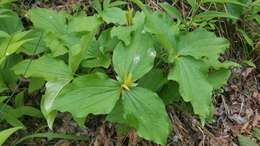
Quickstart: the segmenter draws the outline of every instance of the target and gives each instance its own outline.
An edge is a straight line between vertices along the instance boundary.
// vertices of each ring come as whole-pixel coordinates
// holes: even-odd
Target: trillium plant
[[[89,16],[85,14],[78,14],[72,15],[65,12],[42,8],[32,8],[26,15],[32,24],[31,28],[25,30],[18,16],[12,12],[6,12],[8,17],[1,17],[0,32],[0,60],[2,65],[12,58],[17,58],[11,65],[4,66],[12,73],[23,76],[33,82],[41,80],[45,88],[41,101],[41,112],[47,121],[48,126],[52,129],[57,112],[68,112],[79,125],[84,126],[85,119],[90,115],[106,115],[106,120],[118,125],[135,130],[138,136],[164,146],[171,131],[171,123],[166,110],[166,105],[179,98],[190,106],[195,115],[199,117],[202,123],[213,121],[213,111],[212,96],[213,90],[217,89],[225,84],[230,74],[230,67],[237,65],[230,61],[219,61],[219,57],[229,47],[229,43],[225,38],[217,37],[214,33],[202,28],[186,29],[182,18],[178,11],[166,3],[160,3],[162,11],[153,11],[149,8],[141,5],[139,11],[130,8],[123,10],[114,3],[108,3],[101,8],[100,4],[95,4],[96,14]],[[10,23],[10,29],[1,28],[3,22]],[[7,48],[4,53],[2,48]],[[26,59],[19,57],[24,55]],[[0,89],[2,81],[0,77]]]

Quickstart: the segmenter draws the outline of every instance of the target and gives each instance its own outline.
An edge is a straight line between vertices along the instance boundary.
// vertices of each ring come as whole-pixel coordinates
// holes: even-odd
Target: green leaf
[[[202,120],[203,121],[204,119],[211,118],[212,114],[212,108],[211,97],[213,88],[211,84],[207,81],[207,79],[204,67],[204,63],[196,60],[190,57],[181,57],[177,59],[174,66],[171,70],[168,77],[169,80],[173,80],[179,83],[179,91],[185,102],[191,102],[195,114],[198,114]]]
[[[259,141],[260,139],[260,129],[259,128],[254,128],[253,131],[254,138],[255,136]]]
[[[151,37],[149,34],[145,33],[141,33],[140,31],[136,31],[132,39],[132,41],[130,45],[126,46],[121,43],[118,44],[114,51],[113,56],[113,62],[114,68],[118,76],[120,81],[125,81],[129,79],[132,81],[135,81],[141,77],[152,69],[154,63],[154,59],[156,55],[156,52],[153,46],[153,42]]]
[[[239,146],[258,146],[258,144],[250,139],[251,138],[241,135],[240,134],[238,138],[239,144]]]
[[[86,54],[84,60],[83,60],[81,65],[84,67],[91,68],[97,67],[101,67],[108,68],[110,66],[111,62],[110,55],[107,53],[103,53],[101,49],[103,48],[98,46],[100,45],[97,45],[97,42],[94,42],[92,46],[86,51]]]
[[[107,78],[107,76],[103,74],[88,74],[90,75],[86,75],[76,78],[73,82],[60,96],[55,99],[53,107],[54,110],[58,110],[64,112],[70,112],[74,117],[79,118],[85,117],[89,114],[91,113],[96,115],[99,114],[107,114],[111,112],[116,103],[120,96],[120,92],[121,88],[117,81]]]
[[[118,1],[111,2],[109,5],[109,7],[114,7],[122,5],[126,5],[128,3],[124,1],[116,0]]]
[[[138,85],[145,88],[149,89],[155,92],[159,90],[167,81],[167,78],[161,69],[153,69],[145,75],[138,81]]]
[[[1,74],[0,77],[0,93],[7,89],[8,89],[3,79],[2,78]]]
[[[48,123],[48,125],[51,129],[56,115],[56,112],[51,110],[54,101],[55,99],[63,88],[66,85],[72,80],[73,76],[71,69],[62,61],[46,56],[44,56],[36,60],[26,60],[16,65],[13,69],[14,70],[16,74],[22,74],[26,77],[36,77],[43,78],[48,81],[46,85],[46,90],[45,94],[42,98],[41,105],[41,110],[45,117]]]
[[[9,136],[10,136],[15,132],[20,129],[22,129],[22,127],[15,127],[13,128],[7,129],[0,132],[0,145],[3,145],[5,141],[6,141]]]
[[[24,32],[18,32],[16,33],[12,36],[3,40],[4,41],[0,41],[0,64],[5,58],[6,57],[14,53],[23,45],[28,42],[32,40],[33,39],[25,39],[26,35],[30,32],[28,31]]]
[[[3,68],[5,69],[0,69],[0,79],[2,76],[2,81],[4,82],[6,89],[10,89],[14,90],[16,88],[17,82],[18,77],[15,75],[13,71],[12,71],[8,68]]]
[[[42,88],[45,82],[46,81],[41,78],[31,78],[30,81],[28,89],[30,93],[36,90],[38,90]]]
[[[20,122],[18,118],[22,117],[20,116],[14,108],[6,104],[0,103],[1,112],[0,113],[0,121],[4,120],[9,124],[14,127],[25,127],[21,121]]]
[[[102,7],[101,2],[100,0],[93,0],[93,6],[95,10],[99,13],[102,11]]]
[[[95,36],[95,33],[91,32],[87,33],[81,38],[80,44],[77,44],[71,47],[70,46],[69,59],[69,65],[71,68],[74,74],[77,71],[78,67],[83,59],[84,59],[85,55],[84,53],[91,47],[91,43],[92,43]]]
[[[66,48],[64,43],[59,39],[57,35],[52,33],[49,33],[44,36],[44,41],[46,45],[51,51],[53,57],[55,57],[63,55],[68,52],[67,48]]]
[[[197,10],[199,6],[197,2],[195,1],[197,0],[187,0],[188,4],[192,7],[192,11],[196,11]]]
[[[48,56],[44,56],[40,58],[35,60],[25,60],[14,66],[13,69],[16,74],[24,75],[26,77],[38,77],[43,78],[49,81],[50,80],[65,80],[72,79],[72,72],[71,70],[63,61],[52,58]]]
[[[96,17],[98,16],[89,16],[87,17],[83,16],[79,16],[77,17],[73,17],[68,26],[68,31],[71,32],[82,32],[87,31],[89,32],[96,31],[99,26],[100,25],[102,21],[101,20]]]
[[[226,18],[235,19],[233,20],[239,19],[239,18],[231,14],[225,12],[213,11],[207,11],[203,12],[193,17],[193,21],[198,22],[208,21],[213,19],[216,18]]]
[[[247,5],[242,2],[247,0],[203,0],[200,2],[205,3],[221,3],[226,4],[226,3],[230,4],[234,4],[246,7]]]
[[[18,1],[16,0],[1,0],[0,5],[8,4],[14,2]]]
[[[48,32],[59,33],[61,33],[62,34],[67,32],[66,18],[65,17],[61,12],[57,12],[53,10],[41,8],[32,8],[28,13],[29,17],[33,24],[35,28],[38,28]]]
[[[240,5],[230,3],[226,5],[227,12],[234,16],[239,17],[243,14],[244,10],[244,7]],[[240,3],[240,1],[242,5],[243,4],[243,0],[236,0]]]
[[[168,3],[164,2],[165,3],[160,3],[160,5],[169,15],[178,19],[178,21],[183,21],[182,15],[181,14],[178,9],[172,6]]]
[[[117,102],[113,109],[108,115],[106,118],[107,121],[108,119],[108,121],[120,124],[126,124],[127,126],[127,121],[125,120],[123,116],[124,114],[124,109],[121,97]]]
[[[153,34],[155,34],[155,36],[157,40],[163,48],[167,49],[169,56],[168,60],[171,62],[173,61],[173,56],[177,55],[176,54],[176,36],[179,32],[178,28],[173,24],[172,20],[168,16],[163,14],[159,12],[150,12],[152,11],[146,8],[144,11],[146,18],[145,26],[145,30]]]
[[[131,36],[132,32],[137,30],[141,28],[143,28],[144,22],[145,22],[145,18],[144,13],[140,12],[136,12],[136,13],[133,19],[132,25],[126,26],[114,26],[111,31],[111,37],[116,37],[120,40],[121,40],[126,44],[124,45],[129,45],[131,40]]]
[[[0,31],[0,38],[2,39],[3,38],[7,38],[11,36],[7,33],[3,31]]]
[[[9,10],[7,11],[5,11],[2,15],[6,15],[6,17],[1,17],[1,15],[0,16],[0,30],[9,33],[7,34],[12,34],[16,32],[20,31],[24,28],[23,27],[22,23],[19,17],[13,12]]]
[[[157,94],[147,89],[138,87],[135,87],[128,91],[123,92],[122,95],[122,99],[124,110],[124,117],[128,124],[136,129],[138,136],[142,137],[148,140],[150,140],[158,144],[165,145],[171,128],[170,123],[164,104]]]
[[[162,99],[166,105],[171,104],[174,102],[178,102],[181,98],[181,96],[179,92],[179,86],[177,82],[173,81],[170,81],[166,83],[162,88],[159,93],[159,95]]]
[[[9,97],[4,96],[0,96],[0,103],[2,103]]]
[[[40,118],[42,118],[42,116],[41,111],[40,111],[37,109],[33,107],[29,106],[20,106],[22,107],[18,107],[12,111],[16,113],[17,117],[21,117],[25,115],[28,116]]]
[[[104,21],[108,23],[113,23],[123,25],[123,24],[127,24],[126,18],[126,14],[125,11],[122,10],[122,9],[115,7],[111,7],[113,8],[108,8],[101,12],[100,14]]]
[[[15,107],[18,108],[16,107],[20,107],[24,106],[24,92],[21,92],[15,96]]]
[[[45,93],[42,98],[41,103],[41,110],[44,116],[47,121],[47,123],[50,129],[52,129],[53,125],[56,115],[56,111],[53,110],[54,102],[57,97],[60,93],[63,88],[71,81],[70,77],[69,79],[62,80],[58,80],[48,81],[46,85],[46,89]]]
[[[130,43],[131,37],[131,33],[132,31],[130,27],[125,27],[120,26],[116,27],[113,27],[111,31],[111,37],[116,37],[124,42],[125,45],[129,45]]]
[[[44,52],[45,50],[46,52],[46,45],[43,38],[43,32],[42,32],[38,30],[33,30],[26,36],[26,40],[28,38],[32,38],[34,39],[30,41],[25,43],[25,44],[21,46],[17,52],[19,53],[22,52],[27,54],[28,55],[36,55]]]
[[[230,45],[226,39],[217,37],[216,36],[215,34],[204,29],[198,29],[192,32],[189,32],[180,36],[179,39],[177,46],[178,54],[180,56],[192,56],[197,59],[200,59],[205,58],[205,62],[210,65],[218,68],[223,66],[219,65],[221,64],[218,60],[220,53],[224,53],[225,49]]]
[[[216,70],[209,73],[208,80],[215,90],[216,89],[217,89],[221,87],[226,84],[231,74],[231,71],[227,69],[221,68],[223,69]]]

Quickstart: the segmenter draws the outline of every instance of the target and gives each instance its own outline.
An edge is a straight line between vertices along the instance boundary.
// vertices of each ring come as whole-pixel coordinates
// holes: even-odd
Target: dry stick
[[[16,93],[16,92],[19,88],[20,84],[21,86],[22,80],[19,80],[19,81],[14,90],[7,100],[6,103],[8,103]],[[39,46],[41,39],[42,41],[42,35],[44,34],[41,33],[40,37],[36,45],[36,46],[33,51],[33,54],[34,56]],[[27,72],[27,70],[28,70],[31,63],[32,63],[32,59],[30,59],[30,61],[26,67],[25,72],[24,70],[23,76],[25,76]],[[5,108],[6,108],[7,104],[5,104],[1,107],[0,112],[1,114],[2,112]]]

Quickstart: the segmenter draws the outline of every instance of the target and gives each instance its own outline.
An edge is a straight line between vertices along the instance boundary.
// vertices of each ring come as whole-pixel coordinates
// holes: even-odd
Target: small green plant
[[[160,96],[161,90],[181,96],[184,101],[190,103],[195,114],[200,117],[202,124],[213,121],[213,106],[211,97],[214,89],[218,89],[225,84],[230,74],[229,68],[237,65],[229,61],[220,62],[218,58],[229,46],[228,41],[203,28],[197,28],[192,31],[187,31],[190,27],[186,29],[187,21],[183,19],[178,10],[165,3],[159,4],[164,11],[153,11],[136,0],[142,10],[136,11],[131,8],[124,10],[118,7],[127,3],[120,1],[109,2],[109,0],[102,3],[94,1],[94,7],[98,13],[92,16],[87,16],[80,13],[73,15],[64,12],[41,8],[33,8],[27,13],[27,17],[33,24],[29,31],[25,31],[18,16],[11,11],[7,9],[8,17],[1,17],[0,32],[0,56],[1,70],[10,72],[16,77],[20,75],[31,80],[30,84],[34,83],[42,85],[46,80],[46,90],[41,100],[41,111],[47,121],[48,126],[52,129],[57,112],[69,112],[80,125],[84,127],[84,121],[89,114],[98,115],[107,115],[107,120],[135,130],[139,136],[158,144],[165,145],[171,129],[171,122],[167,114],[166,105]],[[8,89],[5,73],[1,75],[0,86],[1,91]],[[173,81],[179,85],[172,88],[164,88],[168,83]],[[11,28],[2,27],[5,22]],[[191,8],[196,12],[197,6],[195,5]],[[173,95],[167,100],[175,100]],[[176,22],[172,20],[173,16],[177,18]],[[15,24],[19,26],[13,26],[8,24]],[[27,59],[21,58],[27,55]]]

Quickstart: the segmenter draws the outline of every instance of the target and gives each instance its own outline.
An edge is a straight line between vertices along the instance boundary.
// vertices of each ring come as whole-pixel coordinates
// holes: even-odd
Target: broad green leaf
[[[214,3],[212,2],[217,3],[221,3],[226,4],[226,3],[239,5],[242,6],[246,7],[247,5],[243,3],[243,1],[244,1],[246,0],[242,0],[242,1],[241,3],[241,0],[203,0],[200,2],[205,3]]]
[[[93,0],[93,6],[95,10],[99,13],[103,10],[102,9],[101,0]]]
[[[37,28],[41,29],[48,32],[58,33],[62,34],[67,32],[66,18],[65,17],[61,12],[57,12],[53,10],[42,8],[32,8],[28,13],[29,17],[32,22],[34,27]]]
[[[71,21],[68,26],[68,31],[71,32],[82,32],[87,31],[89,32],[96,31],[96,30],[99,26],[101,24],[101,20],[95,16],[89,16],[87,17],[83,16],[79,16],[77,17],[73,17]]]
[[[92,43],[95,36],[95,31],[93,32],[89,32],[84,35],[81,39],[80,44],[75,45],[71,47],[70,46],[69,59],[69,65],[71,68],[74,74],[77,71],[78,67],[83,59],[84,59],[85,55],[84,53],[91,47],[91,43]]]
[[[0,77],[0,93],[7,89],[8,89],[3,79],[2,78],[1,74]]]
[[[111,28],[103,31],[102,32],[97,41],[97,43],[93,43],[94,47],[99,47],[99,50],[104,53],[111,52],[112,52],[118,43],[120,41],[117,38],[113,37],[111,37]]]
[[[225,12],[213,11],[207,11],[203,12],[193,17],[193,21],[198,22],[208,21],[213,19],[216,18],[226,18],[235,19],[233,20],[239,19],[239,18],[231,14]]]
[[[81,76],[74,80],[72,84],[58,97],[54,100],[53,110],[57,110],[63,112],[70,112],[74,117],[79,118],[85,117],[91,113],[95,115],[102,114],[106,114],[110,113],[120,96],[120,92],[121,88],[118,82],[108,78],[103,74],[91,74],[87,75]]]
[[[172,20],[168,16],[163,14],[159,12],[150,12],[152,11],[146,8],[144,11],[146,18],[145,26],[145,30],[153,34],[155,34],[155,36],[158,41],[163,48],[167,49],[169,56],[168,60],[171,62],[173,61],[173,56],[177,55],[176,54],[176,36],[179,32],[178,33],[178,29],[175,25],[174,27]]]
[[[204,119],[211,118],[212,114],[212,108],[211,97],[213,88],[211,84],[207,81],[207,78],[204,67],[203,68],[204,63],[196,60],[190,57],[178,57],[180,58],[176,59],[174,67],[171,70],[168,77],[169,80],[173,80],[179,83],[179,91],[185,102],[191,102],[191,103],[193,107],[194,113],[199,115],[203,121]]]
[[[3,60],[4,62],[5,57],[6,57],[14,53],[23,45],[28,42],[32,40],[32,39],[25,38],[26,36],[29,32],[30,31],[25,31],[27,32],[18,32],[16,33],[12,36],[1,41],[0,46],[0,64]]]
[[[259,128],[254,128],[253,131],[254,138],[255,136],[259,141],[260,139],[260,129]]]
[[[35,117],[39,118],[43,118],[42,117],[41,111],[33,107],[29,106],[23,106],[16,108],[12,111],[16,113],[17,117],[21,117],[26,115],[27,116]]]
[[[43,78],[49,81],[50,80],[65,80],[72,79],[72,72],[70,68],[61,60],[59,60],[52,58],[48,56],[44,56],[40,58],[35,60],[25,60],[14,66],[13,69],[16,74],[24,75],[26,77],[38,77]]]
[[[242,15],[245,9],[246,4],[248,0],[236,0],[237,3],[228,3],[226,6],[227,12],[234,16],[239,17]]]
[[[4,31],[0,31],[0,39],[5,38],[11,37],[10,36],[10,35]]]
[[[122,9],[115,7],[111,7],[113,8],[108,8],[101,12],[100,14],[103,20],[108,23],[113,23],[123,25],[123,24],[127,24],[126,17],[126,15],[125,11],[122,10]]]
[[[201,59],[204,58],[206,63],[212,66],[221,67],[220,63],[218,60],[220,54],[224,52],[227,47],[228,49],[229,44],[227,40],[223,38],[218,37],[217,38],[215,34],[204,29],[198,29],[192,32],[189,32],[180,36],[177,45],[178,55],[180,56],[184,55],[185,56],[192,56],[197,59]]]
[[[172,6],[168,3],[164,2],[165,3],[160,3],[160,5],[169,15],[178,19],[178,21],[183,21],[182,15],[181,14],[178,9]]]
[[[126,5],[128,3],[124,1],[116,0],[118,1],[111,2],[109,5],[109,7],[114,7],[122,5]]]
[[[16,108],[24,106],[24,92],[21,92],[15,96],[15,106]]]
[[[6,104],[0,103],[0,110],[1,108],[0,117],[0,121],[3,120],[4,120],[9,124],[14,127],[25,127],[21,121],[19,121],[20,115],[18,115],[18,114],[13,107],[10,106]]]
[[[46,45],[44,41],[44,36],[43,32],[37,30],[33,30],[26,36],[26,40],[28,38],[33,38],[33,40],[32,40],[28,42],[27,42],[19,48],[20,49],[16,51],[19,53],[22,52],[27,54],[28,55],[34,55],[42,53],[45,51],[46,51]]]
[[[111,37],[116,37],[124,42],[125,45],[129,45],[130,43],[131,38],[131,34],[132,30],[131,27],[130,27],[116,26],[118,27],[113,27],[111,31]]]
[[[8,138],[10,136],[15,132],[20,129],[22,129],[22,127],[16,127],[8,129],[7,129],[0,132],[0,145],[3,145],[4,143]]]
[[[62,61],[46,56],[44,56],[36,60],[26,60],[16,65],[13,69],[14,70],[16,74],[21,74],[25,76],[26,77],[36,77],[43,78],[48,81],[46,85],[46,90],[45,94],[42,98],[41,103],[41,110],[45,117],[49,126],[51,129],[56,115],[56,111],[52,111],[53,102],[65,85],[67,85],[72,79],[73,78],[71,69]]]
[[[121,40],[126,44],[124,45],[129,45],[131,40],[131,34],[132,32],[138,30],[136,29],[141,29],[139,28],[143,27],[143,26],[145,22],[145,18],[144,13],[140,12],[137,12],[134,17],[133,20],[132,25],[126,26],[117,26],[116,28],[116,26],[112,28],[111,33],[111,37],[116,37],[120,40]]]
[[[230,75],[231,75],[231,71],[229,69],[225,69],[224,68],[210,72],[208,76],[208,80],[215,90],[216,89],[217,89],[221,87],[226,84],[228,80]]]
[[[18,77],[15,75],[13,71],[12,71],[8,68],[3,68],[5,69],[0,69],[0,79],[2,76],[2,81],[4,82],[5,86],[6,89],[10,89],[14,90],[16,88],[17,82]]]
[[[107,9],[108,8],[111,1],[112,0],[103,0],[103,9]]]
[[[106,120],[119,124],[126,124],[127,126],[127,121],[125,120],[123,116],[124,114],[124,110],[122,100],[123,99],[119,99],[113,109],[108,115],[106,118]]]
[[[9,33],[7,34],[12,34],[16,32],[20,31],[24,28],[23,27],[22,23],[19,17],[13,12],[9,10],[10,11],[5,11],[2,15],[6,15],[6,17],[1,17],[1,15],[0,16],[0,30]]]
[[[84,59],[81,65],[88,68],[101,67],[107,68],[110,66],[111,62],[111,53],[114,49],[118,43],[119,41],[117,38],[113,37],[112,38],[110,34],[111,30],[112,29],[108,29],[103,31],[99,37],[98,40],[94,40],[91,45],[91,47],[87,49]]]
[[[16,0],[1,0],[0,5],[8,4],[14,2],[18,1]],[[0,145],[1,145],[1,144],[0,143]]]
[[[122,99],[124,110],[124,117],[128,124],[136,129],[138,136],[142,137],[148,140],[150,140],[158,144],[165,145],[171,128],[170,123],[164,104],[157,94],[147,89],[138,87],[135,87],[128,91],[124,91],[122,94]]]
[[[92,46],[86,51],[86,54],[84,60],[83,59],[81,66],[82,64],[82,67],[92,68],[97,67],[101,67],[108,68],[110,66],[111,62],[110,55],[107,53],[101,52],[105,50],[100,50],[103,48],[98,46],[100,45],[97,45],[98,42],[94,42]]]
[[[156,52],[153,46],[153,42],[151,37],[149,34],[145,33],[141,33],[140,31],[136,31],[134,35],[130,44],[130,45],[126,46],[121,43],[118,44],[114,51],[113,56],[113,62],[114,68],[118,76],[120,81],[124,81],[128,80],[135,81],[141,77],[152,69],[154,63],[154,59],[156,56]]]
[[[239,146],[259,146],[259,145],[248,137],[247,136],[239,135],[238,139],[239,143]]]
[[[35,77],[37,78],[30,78],[30,81],[28,89],[30,93],[36,90],[38,90],[42,88],[45,82],[45,80],[41,78],[37,77],[39,78]]]
[[[68,50],[65,46],[65,45],[58,37],[58,36],[52,33],[49,33],[44,36],[44,41],[46,45],[51,51],[52,56],[55,57],[63,55],[68,52]]]
[[[2,103],[9,97],[4,96],[0,96],[0,103]]]
[[[150,89],[151,90],[155,92],[159,90],[167,81],[167,76],[165,76],[165,75],[161,69],[153,69],[145,75],[138,81],[138,85],[144,88]]]
[[[48,81],[46,84],[46,89],[45,93],[42,98],[41,101],[41,112],[42,112],[44,116],[47,121],[47,123],[50,129],[52,129],[53,125],[56,115],[56,111],[53,110],[54,102],[56,98],[60,93],[63,88],[71,81],[70,77],[69,79],[62,80],[58,80]]]
[[[178,102],[181,98],[181,96],[179,92],[179,86],[177,82],[173,81],[168,81],[162,88],[159,92],[159,96],[160,96],[166,105],[171,104],[174,102]]]
[[[143,10],[145,8],[145,4],[143,4],[141,0],[132,0],[132,2],[136,4],[139,8]]]

